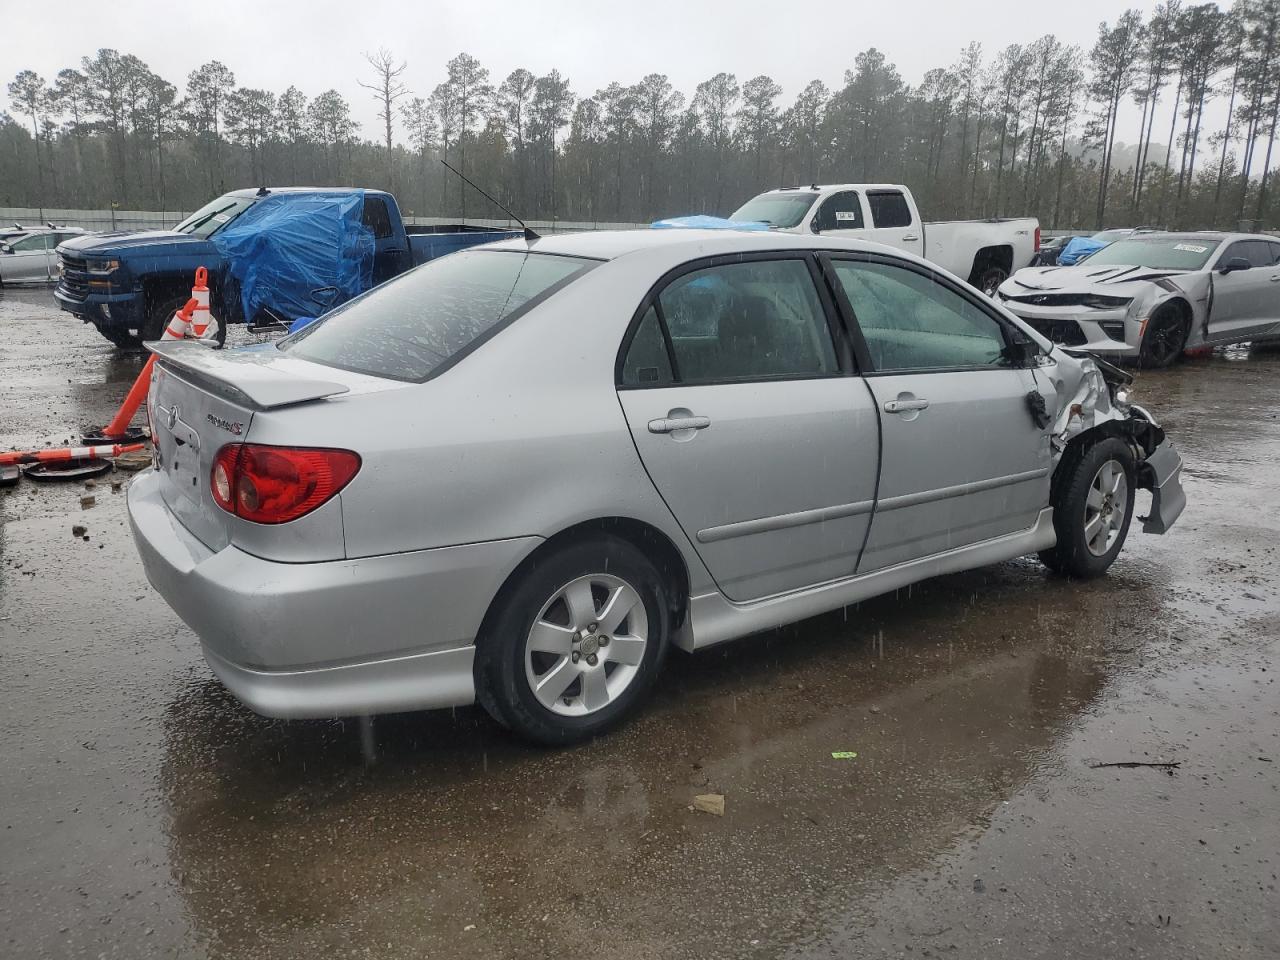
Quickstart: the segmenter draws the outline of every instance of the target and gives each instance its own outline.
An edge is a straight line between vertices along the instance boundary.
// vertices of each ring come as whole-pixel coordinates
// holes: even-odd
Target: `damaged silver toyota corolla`
[[[691,651],[843,606],[930,577],[1037,552],[1049,567],[1080,578],[1102,574],[1122,549],[1140,488],[1153,494],[1144,530],[1164,533],[1184,508],[1178,456],[1153,417],[1126,397],[1127,375],[1108,364],[1055,347],[959,280],[910,255],[854,240],[721,231],[630,231],[511,241],[446,256],[381,286],[278,343],[221,352],[197,343],[152,344],[158,358],[148,403],[157,463],[130,486],[129,512],[148,578],[198,635],[212,669],[250,708],[275,717],[327,717],[481,703],[500,721],[534,741],[563,744],[598,733],[628,713],[654,684],[671,643]]]
[[[1168,366],[1188,348],[1280,339],[1280,240],[1270,236],[1201,232],[1193,233],[1149,233],[1120,239],[1075,265],[1026,268],[1001,285],[997,297],[1012,312],[1048,338],[1096,353],[1131,358],[1147,369]]]

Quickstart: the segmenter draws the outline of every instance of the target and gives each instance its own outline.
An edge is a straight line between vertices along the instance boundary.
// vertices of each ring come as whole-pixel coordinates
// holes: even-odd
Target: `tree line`
[[[1050,226],[1084,228],[1145,224],[1172,227],[1233,227],[1243,218],[1274,225],[1272,162],[1280,107],[1280,0],[1239,0],[1231,8],[1166,0],[1147,18],[1135,9],[1101,25],[1088,51],[1048,35],[990,53],[975,41],[911,85],[876,47],[859,53],[837,86],[814,78],[787,104],[773,78],[720,72],[682,93],[661,72],[581,93],[556,69],[540,77],[520,67],[499,80],[475,58],[462,52],[447,63],[443,80],[425,95],[410,90],[403,79],[407,64],[384,49],[366,56],[367,70],[358,80],[379,105],[376,137],[363,137],[346,98],[333,88],[310,97],[293,85],[281,93],[238,86],[233,72],[215,59],[190,72],[181,91],[134,55],[103,48],[50,80],[23,69],[8,86],[9,112],[0,112],[0,205],[191,210],[225,189],[266,184],[358,185],[393,190],[407,210],[420,216],[495,216],[496,210],[436,162],[445,158],[526,218],[634,222],[687,213],[727,214],[756,191],[783,184],[849,181],[906,182],[931,218],[1033,215]]]

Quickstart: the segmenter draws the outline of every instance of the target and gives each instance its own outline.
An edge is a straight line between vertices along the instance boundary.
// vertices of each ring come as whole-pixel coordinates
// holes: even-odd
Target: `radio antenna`
[[[441,157],[440,162],[449,170],[504,212],[511,219],[520,224],[523,229],[525,241],[531,241],[540,239],[540,235],[527,226],[523,220],[472,181]]]

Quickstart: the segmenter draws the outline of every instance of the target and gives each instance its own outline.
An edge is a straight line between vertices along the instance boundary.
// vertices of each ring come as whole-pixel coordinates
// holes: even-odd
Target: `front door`
[[[867,379],[879,409],[882,433],[881,472],[877,505],[859,572],[865,573],[1030,528],[1048,502],[1052,459],[1048,431],[1034,420],[1028,394],[1039,393],[1052,410],[1053,388],[1046,378],[1009,365],[1005,325],[975,298],[909,264],[889,258],[834,255],[826,263],[865,344]]]
[[[21,238],[11,243],[12,253],[4,254],[3,275],[6,282],[44,282],[50,278],[50,263],[49,234],[38,233]]]
[[[1218,256],[1215,271],[1234,258],[1241,258],[1250,262],[1250,268],[1224,274],[1215,272],[1212,276],[1213,296],[1209,319],[1208,338],[1209,342],[1246,340],[1253,336],[1270,332],[1280,318],[1277,314],[1276,300],[1280,300],[1280,266],[1276,265],[1274,245],[1263,239],[1237,241],[1227,246]]]
[[[750,600],[853,575],[869,524],[875,493],[878,451],[875,407],[864,382],[843,370],[833,339],[834,318],[815,281],[816,265],[806,256],[769,255],[698,263],[652,296],[623,353],[618,394],[639,453],[654,484],[726,597],[736,601]]]

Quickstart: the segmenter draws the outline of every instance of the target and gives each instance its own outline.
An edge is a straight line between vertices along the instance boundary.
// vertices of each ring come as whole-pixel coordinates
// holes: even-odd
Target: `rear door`
[[[833,305],[821,287],[813,258],[800,254],[767,254],[699,261],[663,281],[645,301],[619,358],[618,395],[640,456],[655,485],[723,592],[734,601],[746,601],[852,575],[867,532],[875,493],[878,454],[876,412],[865,383],[849,374],[847,341],[837,331]]]
[[[1038,393],[1052,405],[1053,389],[1045,377],[1038,384],[1030,371],[1009,366],[1007,359],[1008,328],[976,295],[911,263],[874,255],[833,254],[823,260],[842,305],[861,340],[855,346],[878,407],[882,428],[881,472],[877,505],[858,573],[869,572],[1033,527],[1042,508],[1048,505],[1051,453],[1047,429],[1037,426],[1030,412],[1028,394]]]
[[[866,238],[918,255],[923,255],[924,249],[922,228],[914,211],[914,207],[902,190],[893,189],[866,190],[866,199],[870,215],[870,228],[866,232]]]
[[[1268,332],[1276,322],[1276,302],[1280,297],[1280,267],[1276,266],[1271,244],[1263,240],[1237,240],[1222,250],[1216,262],[1215,270],[1238,256],[1250,262],[1250,268],[1225,274],[1214,272],[1213,277],[1213,297],[1209,323],[1209,340],[1214,341],[1237,341]]]

